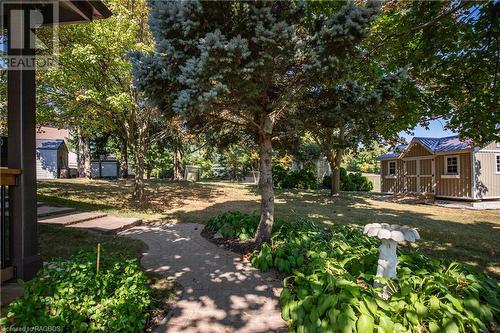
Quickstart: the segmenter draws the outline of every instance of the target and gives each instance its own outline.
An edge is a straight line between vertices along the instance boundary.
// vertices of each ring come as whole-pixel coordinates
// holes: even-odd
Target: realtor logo
[[[7,31],[9,33],[0,35],[0,67],[9,70],[35,70],[46,69],[57,65],[58,37],[58,30],[57,26],[58,18],[58,6],[56,0],[1,0],[0,5],[0,15],[1,25],[3,32]]]

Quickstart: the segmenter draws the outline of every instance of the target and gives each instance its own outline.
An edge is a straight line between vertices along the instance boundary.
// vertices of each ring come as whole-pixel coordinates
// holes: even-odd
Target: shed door
[[[433,185],[434,181],[434,167],[433,165],[435,160],[431,159],[424,159],[417,162],[419,162],[417,179],[419,191],[421,193],[433,193],[434,191]]]
[[[407,160],[409,161],[405,161],[405,186],[406,192],[412,193],[416,193],[418,188],[417,183],[417,161],[415,160]]]

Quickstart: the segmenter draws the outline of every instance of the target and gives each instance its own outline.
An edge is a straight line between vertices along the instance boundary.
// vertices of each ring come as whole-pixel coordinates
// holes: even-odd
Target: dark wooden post
[[[8,73],[8,168],[21,169],[22,173],[18,178],[18,185],[10,187],[10,208],[12,231],[12,264],[16,268],[16,277],[26,280],[31,279],[42,265],[42,261],[37,248],[37,205],[36,182],[36,152],[35,129],[35,69],[19,68],[9,68]],[[35,50],[30,48],[30,32],[29,23],[13,29],[21,29],[25,37],[25,45],[24,49],[11,48],[11,37],[13,33],[12,29],[8,28],[8,55],[30,58],[35,55]],[[29,8],[22,6],[25,11],[25,22],[29,22]]]

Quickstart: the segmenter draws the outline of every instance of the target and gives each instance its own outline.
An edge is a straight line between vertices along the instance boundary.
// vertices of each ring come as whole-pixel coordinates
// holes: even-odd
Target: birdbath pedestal
[[[397,255],[397,250],[398,242],[406,241],[413,242],[418,239],[421,239],[416,229],[406,226],[402,226],[395,224],[391,225],[386,223],[374,223],[365,225],[363,233],[371,237],[375,237],[381,240],[381,244],[379,248],[379,258],[376,276],[394,280],[397,276],[397,266],[398,262]],[[389,299],[392,293],[384,283],[377,283],[376,281],[375,286],[383,285],[384,289],[380,296],[385,299]]]

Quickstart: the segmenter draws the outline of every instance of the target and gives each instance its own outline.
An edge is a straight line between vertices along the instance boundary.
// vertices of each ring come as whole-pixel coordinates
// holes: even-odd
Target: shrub
[[[224,238],[238,238],[241,240],[248,240],[254,236],[260,219],[258,215],[254,214],[245,214],[238,211],[227,212],[210,219],[205,226],[205,229],[218,233]]]
[[[284,180],[288,173],[288,172],[283,166],[279,164],[275,164],[272,168],[272,172],[273,182],[274,186],[278,188],[282,188],[282,184]]]
[[[340,179],[341,185],[340,187],[342,191],[371,191],[373,188],[373,183],[360,173],[359,172],[355,173],[348,173],[344,168],[340,168]],[[322,183],[325,188],[331,188],[331,176],[327,174],[323,179]]]
[[[314,172],[310,170],[303,169],[294,171],[288,171],[284,169],[281,165],[274,165],[273,168],[273,182],[275,187],[285,189],[313,189],[317,188],[317,180]]]
[[[9,305],[6,312],[8,316],[1,319],[2,326],[7,327],[59,326],[63,332],[99,331],[104,332],[143,332],[149,315],[147,311],[152,303],[152,298],[147,285],[147,278],[136,259],[129,260],[111,256],[101,256],[100,272],[96,274],[96,258],[95,253],[81,253],[66,260],[53,261],[39,272],[36,278],[27,283],[24,288],[24,297],[17,299]]]
[[[373,190],[373,182],[369,181],[367,177],[363,176],[360,172],[355,172],[357,173],[353,173],[349,174],[349,177],[354,185],[355,185],[356,191],[369,191]]]

